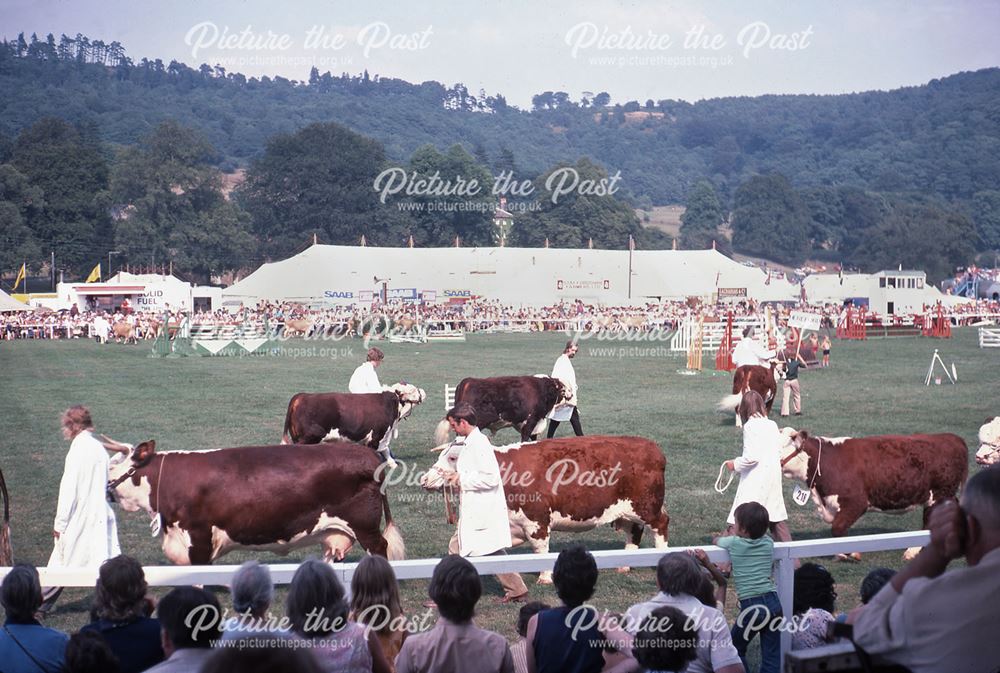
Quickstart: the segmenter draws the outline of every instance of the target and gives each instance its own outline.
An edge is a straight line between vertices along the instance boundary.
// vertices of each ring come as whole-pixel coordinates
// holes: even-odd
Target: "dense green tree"
[[[681,245],[684,249],[706,249],[711,247],[713,242],[720,240],[719,228],[725,217],[724,212],[714,188],[710,182],[703,180],[696,183],[689,193],[685,211],[681,217],[680,239]]]
[[[974,194],[972,201],[972,215],[979,241],[979,248],[983,250],[1000,250],[1000,190],[985,190]]]
[[[797,264],[804,260],[809,248],[809,213],[801,198],[785,177],[779,174],[754,176],[739,188],[735,194],[732,224],[734,249],[742,253],[761,256],[781,262]]]
[[[21,264],[27,262],[29,267],[37,267],[41,256],[41,252],[33,230],[33,220],[45,207],[42,190],[30,184],[29,179],[10,164],[0,164],[0,273],[6,274],[19,269]]]

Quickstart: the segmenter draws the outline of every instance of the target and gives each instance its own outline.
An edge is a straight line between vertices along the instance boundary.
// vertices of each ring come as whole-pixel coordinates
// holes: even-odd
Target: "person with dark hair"
[[[316,559],[308,559],[301,564],[293,576],[286,599],[286,613],[296,637],[309,642],[321,667],[329,673],[389,673],[389,666],[375,633],[362,625],[348,620],[349,610],[344,587],[330,564]]]
[[[382,392],[382,387],[379,381],[376,371],[384,359],[384,354],[379,348],[373,347],[367,351],[366,361],[357,367],[353,373],[350,379],[348,388],[350,393],[378,393]]]
[[[648,615],[642,628],[633,640],[632,655],[647,673],[686,673],[695,670],[688,665],[696,660],[696,652],[699,646],[697,628],[682,611],[674,607],[662,606],[653,611]]]
[[[25,564],[17,564],[8,572],[0,586],[0,601],[5,611],[6,619],[0,631],[0,669],[5,673],[19,673],[54,672],[63,670],[65,649],[68,637],[65,633],[43,626],[35,619],[35,615],[42,603],[42,591],[37,570],[32,566]]]
[[[593,607],[584,604],[593,596],[598,578],[598,571],[595,559],[582,544],[573,544],[558,554],[553,570],[553,582],[563,606],[541,612],[530,619],[527,631],[527,663],[529,673],[598,673],[605,668],[605,651],[612,641],[620,643],[620,647],[608,651],[627,650],[632,638],[619,628],[607,628],[603,633],[598,625],[598,616]],[[630,657],[618,665],[627,670]]]
[[[212,647],[219,634],[221,611],[219,603],[215,596],[206,590],[188,586],[181,586],[173,589],[162,598],[156,608],[161,626],[161,641],[166,660],[147,670],[151,673],[190,673],[199,669],[212,653]]]
[[[476,605],[482,594],[481,580],[474,566],[462,556],[452,554],[443,558],[436,566],[429,584],[428,594],[438,607],[440,616],[432,630],[407,637],[396,660],[396,673],[463,673],[474,670],[478,673],[513,673],[514,669],[511,652],[505,638],[500,634],[477,627],[472,621]]]
[[[779,452],[782,445],[781,435],[777,424],[768,418],[764,399],[755,391],[747,391],[743,395],[739,405],[738,412],[743,422],[743,449],[741,457],[725,462],[727,468],[738,473],[740,477],[736,495],[727,520],[727,536],[733,533],[735,511],[742,503],[753,502],[761,504],[770,515],[769,527],[773,539],[777,541],[790,541],[791,537],[787,521],[788,516],[783,497],[783,486]]]
[[[119,661],[102,635],[94,631],[81,631],[71,636],[65,650],[65,673],[122,673]]]
[[[732,575],[739,600],[739,613],[731,632],[732,640],[746,670],[746,653],[750,642],[759,635],[761,639],[761,673],[778,673],[780,666],[780,634],[775,627],[781,620],[783,613],[772,577],[772,568],[774,547],[772,538],[768,535],[769,515],[765,507],[756,502],[746,502],[735,508],[736,535],[721,537],[715,542],[719,547],[728,550],[732,563]]]
[[[553,367],[551,378],[557,379],[570,394],[566,401],[555,406],[548,419],[547,438],[552,438],[560,422],[569,420],[576,436],[583,436],[582,428],[578,408],[578,389],[575,371],[571,361],[578,352],[578,346],[576,342],[571,340],[566,345],[563,352],[557,359]]]
[[[733,643],[724,614],[714,607],[705,606],[697,596],[703,589],[705,581],[711,582],[702,571],[697,560],[687,553],[675,552],[663,555],[657,564],[656,579],[660,592],[649,601],[633,605],[625,614],[625,626],[630,633],[637,634],[649,615],[664,607],[676,609],[689,616],[696,629],[697,645],[694,659],[687,670],[691,673],[743,673],[744,668],[739,655]],[[708,594],[714,606],[715,602],[710,588]]]
[[[391,671],[395,670],[395,660],[407,635],[407,631],[404,624],[398,583],[392,567],[385,557],[370,554],[363,557],[357,566],[351,580],[350,619],[366,626],[373,627]]]
[[[793,611],[796,627],[792,634],[792,649],[805,649],[817,647],[831,642],[827,635],[829,625],[837,620],[833,614],[836,595],[835,582],[832,576],[823,566],[812,563],[806,563],[794,571]]]
[[[61,418],[63,437],[72,443],[65,459],[64,470],[60,483],[56,513],[53,525],[53,550],[48,563],[50,567],[78,567],[95,566],[120,553],[116,519],[106,495],[110,462],[105,445],[94,436],[91,413],[87,407],[79,405],[66,409]],[[45,589],[43,614],[52,609],[61,591],[57,586]]]
[[[156,619],[149,617],[152,611],[152,600],[147,594],[147,585],[142,567],[136,559],[125,555],[120,555],[106,561],[101,565],[95,589],[94,613],[96,620],[80,629],[83,633],[92,632],[101,635],[118,661],[122,673],[139,673],[163,661],[165,657],[161,642],[161,623]]]
[[[460,403],[447,412],[446,418],[457,439],[444,452],[457,451],[458,455],[454,471],[438,469],[446,485],[460,488],[460,514],[456,532],[449,542],[448,553],[464,556],[504,555],[512,543],[507,503],[500,468],[490,441],[478,428],[475,410],[467,403]],[[518,572],[497,573],[497,578],[505,591],[500,603],[525,602],[529,591]],[[424,606],[433,607],[431,601]]]
[[[862,581],[859,591],[859,597],[862,604],[868,604],[875,595],[896,575],[897,571],[893,569],[884,567],[879,567],[870,571]]]
[[[205,662],[197,673],[324,673],[322,669],[311,651],[294,649],[273,644],[261,646],[254,642],[253,637],[248,637],[245,643],[238,638],[233,644],[215,651]]]
[[[548,604],[538,601],[532,601],[520,607],[516,628],[519,638],[510,648],[513,659],[515,673],[527,673],[527,653],[526,655],[527,642],[526,638],[528,625],[531,618],[540,612],[552,608]]]
[[[943,500],[932,507],[929,518],[930,542],[863,607],[854,623],[855,643],[869,653],[906,667],[914,673],[946,671],[958,673],[994,673],[1000,665],[1000,641],[995,634],[1000,617],[1000,516],[1000,465],[995,465],[973,474],[963,488],[960,505],[952,500]],[[968,565],[945,572],[951,561],[963,557]]]

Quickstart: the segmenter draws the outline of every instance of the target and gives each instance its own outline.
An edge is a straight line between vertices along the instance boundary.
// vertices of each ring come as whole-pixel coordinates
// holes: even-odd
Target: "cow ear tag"
[[[792,496],[793,501],[799,506],[803,506],[808,503],[810,496],[810,491],[802,488],[799,484],[796,484],[793,491]]]
[[[149,525],[151,533],[152,538],[156,538],[160,535],[161,529],[162,517],[158,512],[151,520]]]

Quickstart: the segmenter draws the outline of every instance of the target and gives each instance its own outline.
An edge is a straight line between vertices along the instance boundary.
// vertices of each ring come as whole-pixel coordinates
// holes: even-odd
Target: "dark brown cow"
[[[776,397],[777,381],[784,369],[779,369],[777,362],[772,362],[769,368],[758,365],[745,365],[738,367],[735,371],[733,380],[732,393],[721,400],[717,406],[720,411],[736,411],[742,398],[743,393],[752,390],[758,392],[764,400],[769,415]],[[740,417],[736,414],[736,426],[742,425]]]
[[[867,511],[900,512],[923,506],[925,528],[931,505],[942,499],[955,497],[967,478],[969,455],[963,438],[953,434],[886,435],[856,438],[811,437],[807,432],[786,428],[781,431],[786,443],[782,450],[782,471],[785,476],[802,482],[810,489],[819,513],[826,522],[832,524],[833,536],[845,536],[855,522]]]
[[[535,553],[548,553],[551,531],[575,532],[591,530],[601,525],[611,524],[627,533],[626,549],[638,548],[646,525],[652,529],[656,548],[667,547],[669,518],[664,503],[666,459],[660,447],[653,441],[638,437],[587,436],[553,439],[496,447],[495,451],[503,479],[514,546],[527,541]],[[453,445],[443,451],[434,467],[421,477],[421,485],[430,490],[442,489],[442,472],[454,471],[460,445]],[[548,583],[550,573],[543,573],[540,582]]]
[[[478,427],[495,433],[499,429],[512,426],[520,432],[522,441],[531,440],[544,429],[545,420],[555,406],[571,398],[571,391],[566,391],[559,380],[545,376],[506,376],[480,379],[466,378],[461,381],[455,391],[455,404],[468,403],[473,407],[476,413]],[[449,425],[445,419],[438,424],[435,434],[435,440],[438,445],[448,441]]]
[[[315,444],[327,440],[347,439],[365,443],[374,450],[388,453],[389,443],[398,422],[408,416],[414,407],[427,397],[424,391],[410,384],[400,383],[381,393],[299,393],[292,397],[287,408],[282,444]]]
[[[309,446],[303,445],[228,448],[206,451],[156,453],[154,440],[137,445],[125,460],[112,461],[109,484],[122,507],[128,511],[144,510],[162,522],[163,551],[169,560],[180,565],[207,564],[235,549],[251,549],[285,554],[294,549],[321,544],[327,561],[341,560],[356,540],[370,553],[401,560],[405,552],[401,535],[392,520],[387,498],[381,490],[379,460],[367,447],[354,444]],[[380,529],[383,512],[386,524],[384,534]]]

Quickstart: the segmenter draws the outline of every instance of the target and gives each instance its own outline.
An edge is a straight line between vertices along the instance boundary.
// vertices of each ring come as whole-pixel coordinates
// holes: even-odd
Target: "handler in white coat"
[[[547,438],[552,438],[560,422],[569,420],[577,437],[583,435],[578,406],[578,389],[575,371],[571,361],[575,356],[578,350],[577,344],[570,340],[566,345],[563,353],[557,359],[554,365],[551,376],[561,382],[566,390],[571,393],[571,397],[564,403],[555,406],[549,417]]]
[[[380,365],[384,358],[384,354],[380,349],[373,347],[368,350],[367,355],[366,362],[356,368],[350,379],[348,388],[350,393],[381,393],[383,389],[380,383],[375,369]]]
[[[72,442],[64,463],[64,471],[60,484],[57,508],[53,526],[54,548],[47,565],[69,567],[97,567],[106,560],[120,554],[115,514],[106,497],[110,460],[104,445],[92,435],[93,425],[89,410],[83,406],[73,406],[62,414],[63,436]],[[44,610],[49,611],[61,592],[61,588],[46,588]]]
[[[460,450],[454,471],[441,472],[447,484],[461,487],[460,515],[456,532],[449,543],[449,553],[471,556],[504,555],[506,548],[512,546],[508,509],[499,466],[491,443],[476,425],[475,411],[470,405],[461,402],[448,412],[447,419],[457,437],[465,437],[464,443],[454,445],[450,450]],[[496,574],[506,593],[500,603],[525,602],[528,590],[518,572]]]
[[[767,366],[768,361],[774,358],[776,353],[763,347],[758,341],[754,339],[754,327],[748,326],[743,333],[743,337],[737,344],[733,351],[733,362],[736,367],[747,365],[754,365]]]
[[[738,411],[743,421],[743,452],[740,457],[726,462],[726,466],[739,474],[740,478],[738,489],[727,520],[728,530],[735,530],[735,508],[746,502],[757,502],[768,510],[772,538],[776,541],[786,541],[791,540],[783,494],[783,487],[779,453],[782,442],[777,424],[768,418],[763,398],[755,391],[747,391],[743,396]]]

